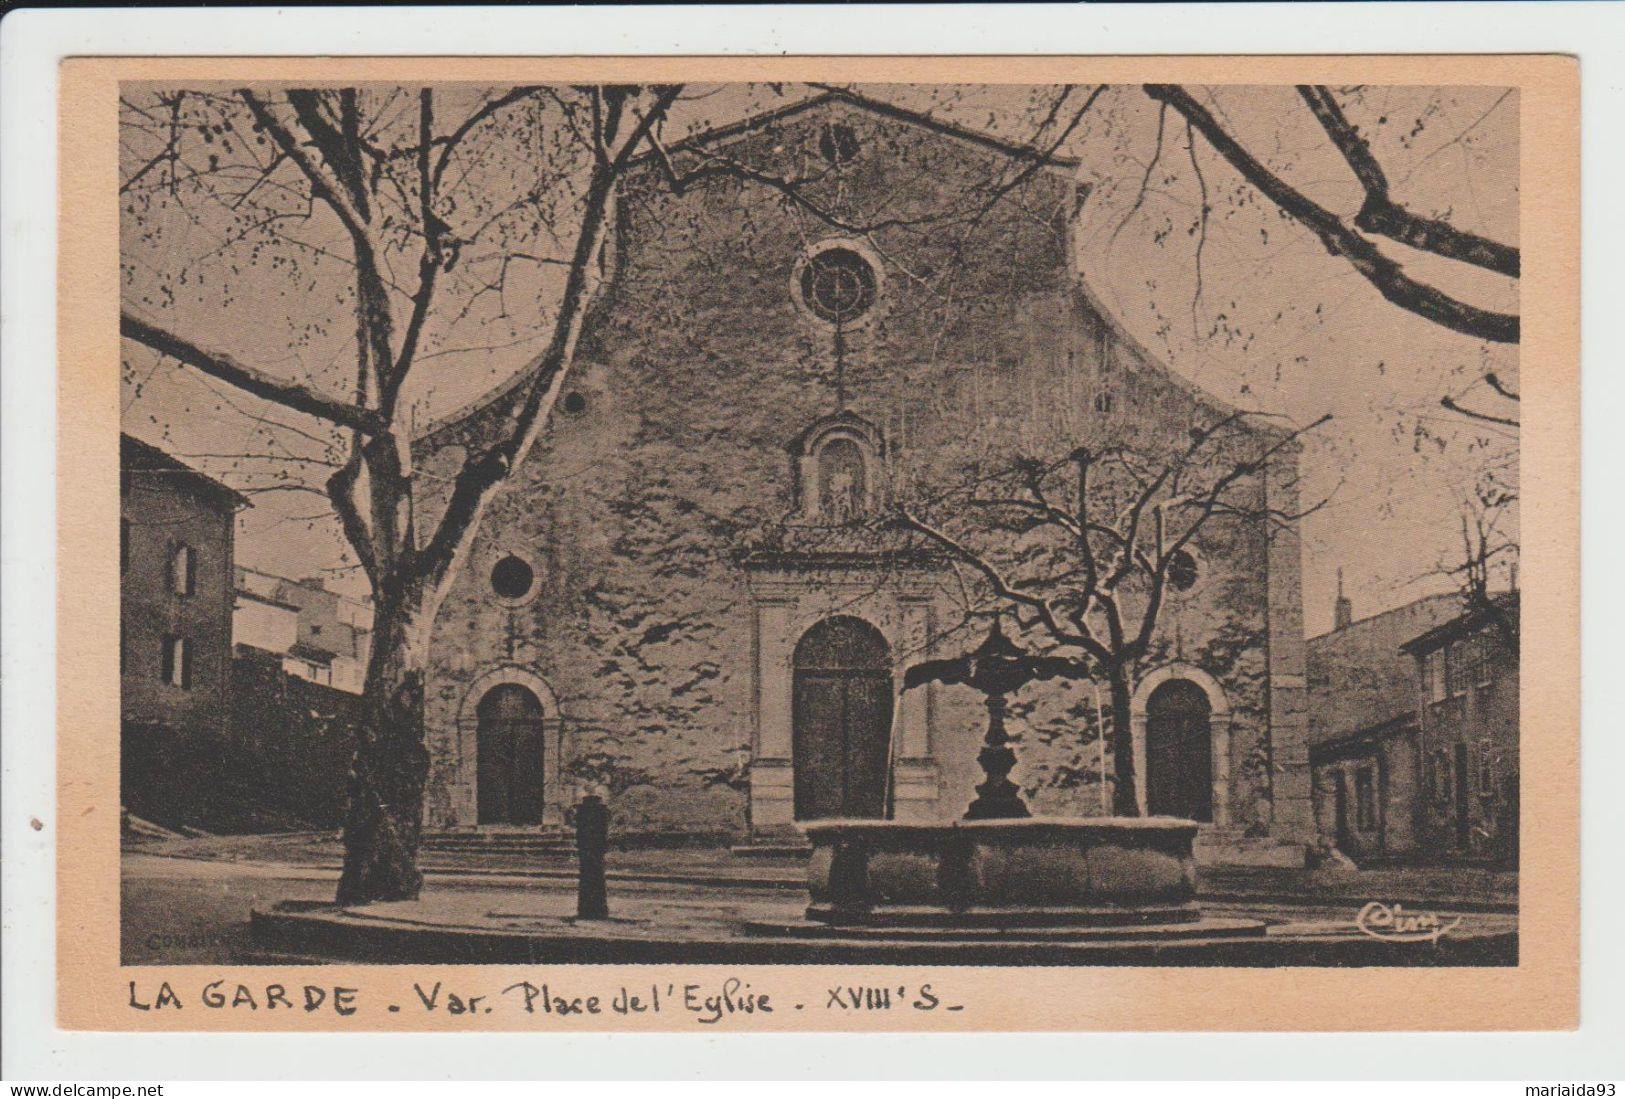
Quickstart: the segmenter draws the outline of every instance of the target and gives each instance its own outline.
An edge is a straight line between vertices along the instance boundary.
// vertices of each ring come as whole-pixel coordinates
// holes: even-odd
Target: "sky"
[[[1080,159],[1079,178],[1089,186],[1076,233],[1082,276],[1129,334],[1175,371],[1227,401],[1308,422],[1330,412],[1303,458],[1306,501],[1326,503],[1303,523],[1305,627],[1312,636],[1329,628],[1339,568],[1359,618],[1450,587],[1436,569],[1460,559],[1459,503],[1486,466],[1497,465],[1516,483],[1516,434],[1469,421],[1438,406],[1443,395],[1504,415],[1507,407],[1480,380],[1491,369],[1516,386],[1518,351],[1446,331],[1381,299],[1351,267],[1264,201],[1170,111],[1165,115],[1136,87],[1103,91],[1057,150]],[[343,267],[325,257],[345,248],[338,224],[289,207],[301,245],[284,259],[235,235],[225,214],[128,205],[122,229],[126,307],[262,368],[341,393],[353,354]],[[124,429],[253,494],[255,506],[239,516],[239,562],[288,576],[322,575],[351,595],[366,590],[318,493],[330,452],[320,427],[126,343],[122,402]],[[1512,245],[1518,240],[1517,93],[1497,88],[1366,88],[1338,89],[1348,115],[1366,132],[1401,204]],[[502,291],[461,302],[454,318],[430,325],[411,402],[419,423],[456,411],[525,366],[543,341],[556,266],[510,263]],[[1197,92],[1234,135],[1294,185],[1340,214],[1357,210],[1361,190],[1291,88],[1227,87]],[[1059,88],[876,85],[863,92],[1017,141],[1030,141]],[[805,85],[699,87],[674,113],[668,138],[816,93]],[[500,135],[500,176],[473,169],[459,182],[468,210],[498,206],[503,187],[569,187],[569,178],[526,177],[530,136],[517,130]],[[1408,271],[1483,307],[1516,310],[1516,283],[1391,246]],[[448,88],[439,99],[444,118],[471,110],[485,89]],[[150,135],[126,126],[125,178],[146,162]],[[1068,120],[1093,89],[1070,91],[1056,117]],[[130,87],[127,102],[150,107],[150,88]],[[395,100],[377,91],[381,116]]]

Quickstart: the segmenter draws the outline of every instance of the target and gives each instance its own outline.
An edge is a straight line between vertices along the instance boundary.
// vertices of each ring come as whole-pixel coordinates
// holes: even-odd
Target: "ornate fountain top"
[[[959,657],[923,662],[906,669],[903,686],[905,690],[927,683],[963,684],[986,695],[1008,695],[1032,681],[1059,678],[1088,679],[1085,667],[1064,658],[1033,655],[1022,650],[1003,633],[1000,618],[995,617],[988,635],[976,649]]]
[[[1060,678],[1087,678],[1085,667],[1064,658],[1031,655],[1014,644],[1003,632],[997,615],[987,637],[975,650],[959,657],[925,662],[910,667],[904,674],[904,690],[930,682],[967,685],[985,696],[989,717],[988,729],[978,759],[988,779],[977,787],[978,796],[967,811],[967,819],[1008,819],[1029,817],[1030,813],[1014,783],[1007,778],[1016,760],[1004,727],[1005,697],[1033,680]]]

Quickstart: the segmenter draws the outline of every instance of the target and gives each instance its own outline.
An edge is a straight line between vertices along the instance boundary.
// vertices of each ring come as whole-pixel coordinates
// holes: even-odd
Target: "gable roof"
[[[1451,593],[1426,597],[1308,640],[1306,666],[1308,701],[1309,744],[1318,745],[1392,722],[1415,711],[1418,688],[1414,660],[1400,648],[1413,637],[1459,615],[1460,596]]]
[[[1476,607],[1434,627],[1405,642],[1401,647],[1405,652],[1414,655],[1424,655],[1452,641],[1484,629],[1492,624],[1498,616],[1504,616],[1504,620],[1512,622],[1515,628],[1520,612],[1520,597],[1517,591],[1492,594],[1489,606]]]
[[[670,146],[668,152],[673,154],[752,133],[788,118],[835,103],[842,103],[885,118],[926,129],[1018,160],[1037,161],[1042,167],[1072,171],[1081,163],[1078,159],[1047,154],[1030,146],[1011,141],[841,87],[813,85],[822,89],[819,94],[724,125],[705,130]],[[646,152],[633,160],[634,164],[646,163],[653,156]]]
[[[1072,182],[1082,160],[1055,155],[838,86],[810,85],[821,89],[817,94],[734,122],[699,132],[667,147],[670,156],[712,144],[755,134],[785,120],[837,103],[962,141],[982,149],[1064,174]],[[1134,337],[1116,314],[1094,290],[1072,256],[1067,260],[1071,275],[1069,283],[1077,299],[1111,333],[1111,338],[1133,357],[1158,372],[1176,390],[1221,419],[1237,413],[1246,413],[1245,430],[1276,441],[1291,435],[1291,427],[1268,417],[1263,411],[1236,406],[1179,372]],[[414,435],[414,443],[428,443],[437,435],[481,417],[528,382],[531,376],[529,367],[521,368],[477,399],[434,418]],[[655,159],[652,152],[633,158],[632,165],[647,166]],[[1288,447],[1287,457],[1296,453]]]
[[[127,434],[121,434],[121,472],[155,473],[170,475],[170,480],[190,489],[211,502],[231,510],[252,506],[251,501],[245,496],[221,482],[182,462],[161,449]]]

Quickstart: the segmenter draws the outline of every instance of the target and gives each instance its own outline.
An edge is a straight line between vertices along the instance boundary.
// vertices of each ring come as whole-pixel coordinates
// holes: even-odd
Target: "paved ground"
[[[1518,873],[1480,868],[1420,867],[1380,869],[1333,875],[1277,868],[1202,867],[1200,894],[1217,900],[1275,898],[1284,901],[1410,901],[1502,910],[1516,908]],[[772,886],[798,891],[805,881],[805,861],[792,858],[741,857],[726,850],[701,848],[612,851],[607,862],[612,879],[687,884],[730,884]],[[142,844],[126,850],[181,858],[337,870],[342,859],[336,833],[283,836],[209,837]],[[573,878],[574,860],[566,855],[448,852],[425,850],[422,863],[426,872],[511,875]]]
[[[338,849],[334,837],[211,838],[150,844],[126,850],[123,865],[122,953],[127,964],[232,962],[250,955],[249,914],[284,901],[330,901],[337,881]],[[1273,935],[1347,933],[1360,906],[1371,899],[1462,917],[1473,929],[1515,929],[1516,875],[1472,870],[1383,870],[1332,881],[1299,872],[1207,868],[1202,873],[1202,906],[1206,915],[1264,920]],[[801,914],[805,867],[794,860],[743,859],[723,851],[616,851],[610,856],[612,923],[593,930],[610,936],[735,934],[745,920],[794,920]],[[422,903],[409,907],[376,906],[367,917],[432,925],[503,927],[572,934],[574,873],[571,859],[431,853],[425,859],[427,883]]]
[[[338,878],[337,866],[178,857],[126,851],[122,863],[121,953],[125,964],[220,964],[240,960],[254,950],[249,935],[249,913],[287,901],[332,901]],[[561,868],[556,875],[498,873],[487,868],[473,873],[426,871],[425,896],[435,911],[477,918],[488,912],[505,910],[574,912],[574,878]],[[708,911],[712,922],[745,910],[800,913],[797,891],[781,886],[729,885],[725,890],[713,885],[620,881],[612,885],[612,904],[640,912],[639,919],[671,920],[680,925],[691,924],[699,911]]]

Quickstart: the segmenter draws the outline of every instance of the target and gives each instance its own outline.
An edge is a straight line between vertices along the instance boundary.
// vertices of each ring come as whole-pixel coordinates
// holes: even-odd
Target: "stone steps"
[[[449,831],[428,833],[423,837],[422,848],[430,852],[502,854],[557,855],[573,856],[576,850],[575,839],[559,829],[539,829],[526,831]]]
[[[1248,837],[1242,827],[1203,825],[1198,833],[1192,850],[1198,865],[1290,868],[1301,869],[1306,865],[1306,848],[1304,844],[1285,841],[1275,837]]]
[[[760,841],[731,846],[729,851],[732,856],[745,859],[778,859],[803,860],[810,856],[812,848],[807,842],[765,842]]]

